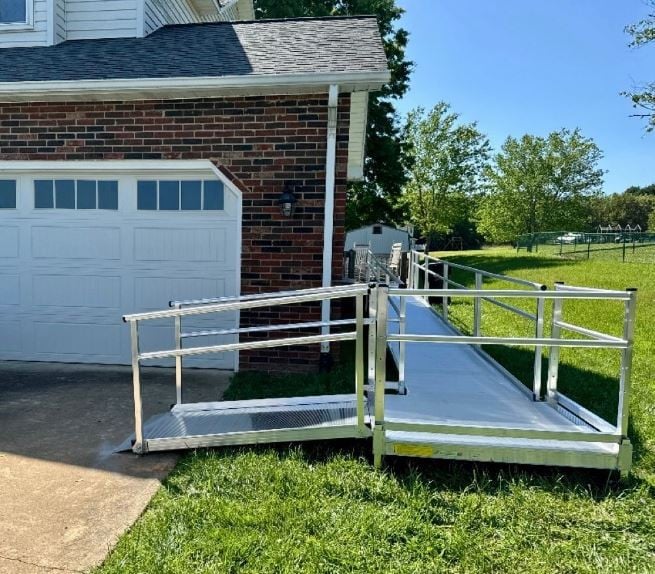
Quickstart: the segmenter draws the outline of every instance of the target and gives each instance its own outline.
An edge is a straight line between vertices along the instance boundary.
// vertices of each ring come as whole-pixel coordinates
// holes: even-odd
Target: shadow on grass
[[[584,490],[593,497],[599,498],[616,495],[642,483],[635,477],[618,485],[618,474],[600,470],[452,461],[394,457],[387,457],[385,467],[396,479],[408,487],[417,481],[425,483],[438,483],[439,487],[455,491],[463,491],[475,483],[475,487],[488,494],[495,494],[510,488],[511,484],[520,481],[530,486],[537,486],[551,492]],[[354,385],[352,375],[353,362],[349,362],[329,374],[272,376],[260,373],[246,373],[237,375],[225,398],[233,400],[238,399],[341,393],[351,393]],[[559,391],[611,423],[615,421],[618,398],[618,383],[616,379],[561,362],[559,372]],[[364,459],[372,464],[371,445],[370,440],[309,442],[291,447],[300,451],[309,464],[324,463],[339,455]],[[487,348],[488,354],[531,389],[534,355],[530,350],[496,346]],[[635,450],[634,459],[638,460],[647,450],[641,436],[631,426],[629,434]],[[289,455],[289,444],[252,447],[257,453],[273,449],[281,459]],[[241,449],[215,450],[216,456],[230,456]],[[545,380],[548,366],[545,358],[541,367]]]
[[[230,386],[223,395],[223,400],[239,400],[314,396],[340,394],[350,394],[355,392],[355,342],[349,341],[341,344],[339,363],[329,373],[270,373],[255,371],[248,371],[236,373],[232,378]],[[397,380],[397,368],[389,352],[387,358],[387,371],[389,381]],[[364,357],[367,356],[365,347]]]
[[[627,492],[640,487],[650,488],[647,483],[632,475],[626,480],[620,481],[618,472],[605,470],[482,462],[388,456],[384,458],[382,472],[389,476],[408,492],[415,490],[417,486],[460,494],[472,491],[491,496],[512,492],[518,484],[527,488],[537,488],[550,494],[565,493],[582,493],[594,500],[599,501],[609,498],[619,498]],[[372,439],[344,439],[328,441],[310,441],[302,443],[283,443],[210,449],[187,454],[176,470],[184,473],[186,465],[213,458],[227,459],[247,453],[263,455],[273,453],[279,462],[298,457],[310,468],[321,465],[328,465],[340,458],[359,460],[373,469]],[[362,484],[362,489],[366,491],[367,485]]]
[[[500,274],[508,274],[512,271],[517,271],[525,269],[532,270],[536,268],[554,267],[577,264],[576,260],[558,258],[551,256],[546,256],[535,253],[527,255],[525,254],[517,254],[513,257],[509,256],[504,257],[492,256],[482,251],[480,255],[468,254],[464,256],[452,255],[447,257],[447,260],[469,266]]]

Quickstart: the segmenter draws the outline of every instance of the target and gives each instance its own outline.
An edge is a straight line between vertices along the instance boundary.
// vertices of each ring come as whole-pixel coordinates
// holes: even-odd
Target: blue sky
[[[563,127],[580,128],[585,136],[592,137],[604,152],[605,192],[623,191],[629,185],[646,185],[655,182],[655,134],[645,134],[643,120],[629,117],[634,112],[628,100],[619,93],[643,81],[655,81],[655,45],[637,49],[628,48],[629,36],[623,32],[624,26],[643,18],[649,10],[643,0],[397,0],[406,11],[401,24],[410,32],[408,56],[416,65],[409,92],[398,105],[399,112],[404,113],[415,106],[430,108],[440,100],[448,102],[464,121],[477,121],[480,130],[488,135],[497,150],[508,135],[520,136],[526,133],[543,135]]]

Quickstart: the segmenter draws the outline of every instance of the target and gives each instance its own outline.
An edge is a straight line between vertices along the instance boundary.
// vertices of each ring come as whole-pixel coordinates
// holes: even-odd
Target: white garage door
[[[22,173],[0,172],[0,359],[120,364],[130,363],[129,328],[121,321],[122,314],[167,308],[170,300],[236,295],[238,291],[238,273],[240,246],[240,197],[234,189],[211,170],[189,172],[157,171],[118,173],[114,170]],[[143,323],[142,351],[173,348],[172,320]],[[220,316],[215,315],[184,325],[184,329],[234,328],[239,320],[234,312]],[[205,359],[188,360],[191,365],[234,369],[236,358],[232,353]],[[195,345],[234,341],[234,336],[194,340]]]

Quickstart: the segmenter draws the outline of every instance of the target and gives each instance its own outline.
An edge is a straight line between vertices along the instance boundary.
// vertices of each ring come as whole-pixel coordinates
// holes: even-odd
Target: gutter
[[[334,216],[334,203],[336,160],[337,123],[339,86],[333,83],[329,88],[327,139],[326,171],[325,192],[325,212],[323,246],[323,274],[322,287],[330,287],[332,282],[333,240]],[[322,300],[322,323],[330,322],[331,306],[331,300]],[[322,342],[321,347],[321,354],[330,354],[330,342]],[[322,331],[323,336],[329,334],[330,330],[329,326],[323,326]]]
[[[169,98],[188,99],[196,97],[213,97],[228,93],[251,93],[322,92],[329,86],[340,84],[343,91],[360,90],[378,90],[389,81],[389,71],[369,72],[304,73],[300,74],[269,74],[215,77],[211,76],[195,77],[73,80],[6,82],[0,82],[0,102],[58,101],[123,99],[127,100]]]

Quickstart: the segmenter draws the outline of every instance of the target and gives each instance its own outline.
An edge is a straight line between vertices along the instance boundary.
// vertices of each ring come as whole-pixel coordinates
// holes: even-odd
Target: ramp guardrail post
[[[629,411],[629,404],[631,388],[632,359],[633,351],[633,344],[635,324],[635,318],[637,290],[633,288],[627,290],[630,299],[625,302],[625,312],[623,330],[623,338],[627,343],[627,347],[621,351],[621,361],[619,387],[619,401],[617,417],[617,429],[622,435],[626,436],[628,431]]]
[[[356,370],[355,375],[356,379],[357,413],[358,427],[361,433],[365,433],[364,396],[364,298],[362,294],[358,294],[356,298]]]
[[[381,466],[385,448],[384,413],[385,405],[386,368],[387,346],[387,324],[388,302],[388,286],[381,285],[376,288],[377,294],[377,334],[375,344],[375,381],[374,404],[374,421],[373,444],[374,463],[377,468]]]
[[[133,388],[135,421],[135,442],[133,446],[133,451],[140,454],[145,452],[143,436],[143,414],[141,388],[140,373],[139,348],[138,321],[134,320],[130,322],[131,338],[131,351],[133,378]]]
[[[448,264],[445,260],[443,263],[443,289],[449,289],[449,268]],[[448,300],[448,296],[442,298],[442,315],[444,320],[448,322],[448,311],[449,311],[448,307],[449,303]]]
[[[414,288],[414,283],[413,278],[414,276],[413,271],[414,255],[414,251],[410,250],[408,254],[407,280],[407,284],[410,289]]]
[[[535,347],[534,373],[533,384],[533,399],[536,401],[540,400],[542,395],[542,368],[543,348],[540,344]],[[538,339],[542,339],[544,334],[544,323],[545,299],[540,298],[537,299],[536,322],[536,330],[535,337]]]
[[[426,251],[424,255],[424,278],[423,289],[429,289],[429,255],[427,251],[427,245],[426,247]],[[428,296],[424,296],[424,300],[427,302],[430,298]]]
[[[175,356],[175,371],[176,393],[176,403],[181,405],[183,401],[182,382],[182,356]],[[175,346],[176,350],[182,350],[181,323],[181,318],[179,315],[174,318],[175,340]],[[177,311],[182,307],[177,303],[174,307]]]
[[[377,301],[378,291],[375,285],[370,285],[369,294],[369,309],[368,316],[370,320],[368,327],[368,352],[367,365],[368,369],[367,374],[367,383],[371,389],[374,389],[375,381],[375,353],[377,322]]]
[[[479,295],[474,298],[474,318],[473,333],[475,337],[480,337],[481,333],[482,299]],[[476,271],[475,276],[475,289],[479,291],[483,289],[483,275]]]
[[[406,342],[402,341],[399,344],[399,358],[398,362],[399,380],[399,388],[398,390],[399,394],[406,394],[405,381],[406,344]],[[407,301],[407,297],[400,295],[400,302],[399,325],[399,333],[403,336],[406,332],[406,319],[407,313],[406,309]]]
[[[552,404],[556,403],[559,367],[560,347],[557,345],[551,345],[549,349],[548,375],[547,380],[547,390],[546,397],[548,402]],[[561,329],[560,324],[562,320],[563,310],[563,299],[553,299],[551,339],[561,339]],[[564,282],[555,282],[555,290],[563,288]]]

